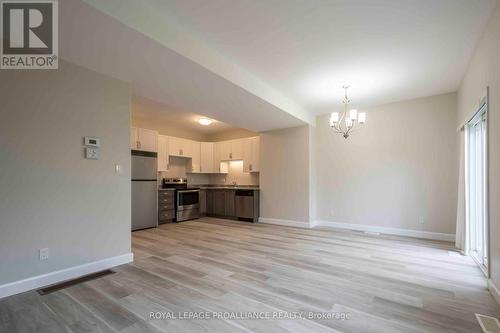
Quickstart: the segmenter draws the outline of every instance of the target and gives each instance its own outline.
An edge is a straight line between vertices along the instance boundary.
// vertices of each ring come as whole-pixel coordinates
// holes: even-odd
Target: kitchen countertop
[[[237,190],[259,190],[259,187],[253,186],[243,186],[245,185],[239,186],[227,186],[223,185],[207,186],[202,186],[204,185],[195,187],[205,190],[217,189],[221,189],[232,190],[232,189]]]
[[[222,190],[220,189],[229,190],[254,190],[258,191],[260,187],[256,186],[249,186],[241,185],[243,186],[222,185],[190,185],[189,184],[188,189],[193,188],[205,190]],[[165,188],[159,187],[158,190],[161,191],[175,191],[175,189],[171,188]]]

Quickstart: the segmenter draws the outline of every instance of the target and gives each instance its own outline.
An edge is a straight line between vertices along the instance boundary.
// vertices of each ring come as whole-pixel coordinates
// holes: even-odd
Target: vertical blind
[[[470,250],[471,255],[482,265],[487,267],[487,235],[486,196],[486,155],[487,151],[486,146],[486,107],[485,105],[467,125],[467,195],[467,214],[469,230]]]

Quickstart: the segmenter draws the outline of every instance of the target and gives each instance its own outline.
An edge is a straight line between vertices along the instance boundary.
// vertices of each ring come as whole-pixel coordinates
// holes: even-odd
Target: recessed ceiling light
[[[198,121],[198,123],[204,126],[207,126],[211,124],[212,122],[212,120],[207,118],[200,118]]]

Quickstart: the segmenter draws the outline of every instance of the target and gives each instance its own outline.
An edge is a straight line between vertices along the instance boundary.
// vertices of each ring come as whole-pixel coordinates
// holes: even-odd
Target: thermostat
[[[85,137],[84,140],[84,144],[85,146],[94,147],[100,147],[100,138],[90,137]]]

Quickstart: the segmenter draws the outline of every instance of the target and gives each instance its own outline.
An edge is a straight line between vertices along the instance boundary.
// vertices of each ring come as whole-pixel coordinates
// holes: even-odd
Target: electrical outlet
[[[48,260],[49,258],[49,248],[42,248],[44,249],[39,249],[39,260],[43,261],[44,260]]]
[[[425,224],[425,220],[424,217],[419,217],[418,222],[420,224]]]

